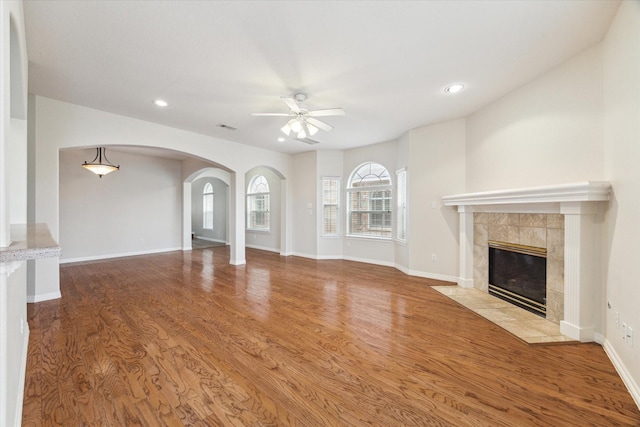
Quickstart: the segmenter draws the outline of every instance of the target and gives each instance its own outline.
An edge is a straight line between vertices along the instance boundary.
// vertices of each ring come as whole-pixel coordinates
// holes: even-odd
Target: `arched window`
[[[270,201],[269,186],[266,178],[262,175],[257,175],[249,183],[247,195],[247,228],[250,230],[259,230],[264,231],[270,229]]]
[[[211,183],[207,182],[204,187],[203,192],[202,198],[203,204],[203,229],[213,230],[213,209],[214,197],[213,188]]]
[[[392,184],[391,177],[385,167],[376,163],[370,162],[357,167],[350,176],[347,188],[348,214],[347,220],[348,224],[348,234],[352,235],[385,238],[391,238],[392,232]]]

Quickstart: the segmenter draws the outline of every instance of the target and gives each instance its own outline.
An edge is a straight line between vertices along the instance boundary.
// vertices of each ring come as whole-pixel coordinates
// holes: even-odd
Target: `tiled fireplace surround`
[[[564,217],[560,214],[502,213],[488,213],[482,212],[473,214],[473,286],[485,292],[488,292],[488,240],[520,244],[547,249],[547,277],[546,281],[547,289],[547,306],[546,319],[557,324],[563,319],[564,285]]]
[[[488,288],[488,258],[487,239],[547,248],[547,319],[560,325],[561,332],[568,337],[585,342],[597,340],[595,335],[602,311],[603,289],[599,265],[599,242],[602,205],[609,200],[610,186],[608,182],[590,181],[550,186],[463,194],[443,197],[445,206],[456,206],[459,212],[460,262],[458,285],[467,288],[474,287],[486,292]]]

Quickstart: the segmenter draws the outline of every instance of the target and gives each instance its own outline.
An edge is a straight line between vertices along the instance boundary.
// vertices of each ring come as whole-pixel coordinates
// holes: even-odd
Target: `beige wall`
[[[318,198],[317,193],[317,161],[316,163],[317,154],[315,151],[306,153],[295,155],[293,161],[292,198],[293,202],[292,206],[293,236],[293,254],[313,258],[317,257],[317,242],[319,231],[317,228],[317,202]]]
[[[636,403],[640,406],[640,289],[638,282],[640,275],[640,158],[640,1],[624,1],[621,6],[604,42],[604,160],[605,178],[612,182],[613,198],[605,215],[604,247],[602,251],[606,290],[605,300],[612,304],[610,309],[603,307],[606,324],[605,348],[628,369],[626,381],[634,383]],[[622,340],[622,322],[632,326],[635,335],[633,345]],[[616,312],[620,320],[617,327],[615,320]]]
[[[139,254],[181,249],[182,210],[182,194],[181,161],[157,157],[146,156],[107,149],[107,156],[110,161],[121,166],[120,170],[100,178],[79,166],[85,161],[91,161],[95,156],[95,149],[74,149],[61,151],[59,159],[59,243],[62,248],[61,262]]]
[[[586,180],[599,180],[603,179],[602,110],[602,83],[601,46],[598,45],[583,52],[537,79],[480,110],[468,117],[466,150],[467,162],[466,192],[567,183]]]
[[[410,159],[408,167],[409,187],[409,205],[408,233],[411,271],[434,278],[455,281],[458,273],[458,215],[455,209],[441,205],[441,197],[464,192],[465,172],[465,119],[459,119],[411,130],[409,147]],[[431,260],[435,253],[436,261]]]

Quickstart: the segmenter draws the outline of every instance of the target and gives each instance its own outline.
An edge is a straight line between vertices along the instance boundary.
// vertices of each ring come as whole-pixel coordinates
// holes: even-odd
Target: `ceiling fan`
[[[281,129],[288,137],[293,132],[300,140],[316,134],[320,130],[327,132],[333,130],[332,126],[316,118],[318,117],[345,115],[343,108],[336,108],[316,110],[310,110],[302,108],[300,104],[306,100],[307,96],[299,92],[292,97],[280,97],[289,109],[289,113],[252,113],[253,116],[273,116],[292,117]]]

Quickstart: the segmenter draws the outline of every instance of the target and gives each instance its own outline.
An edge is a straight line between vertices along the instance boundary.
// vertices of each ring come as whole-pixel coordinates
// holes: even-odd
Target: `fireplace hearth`
[[[546,280],[547,275],[546,256],[547,250],[543,248],[490,240],[488,244],[489,256],[488,275],[488,290],[490,294],[540,316],[546,319],[546,291],[547,287]]]

